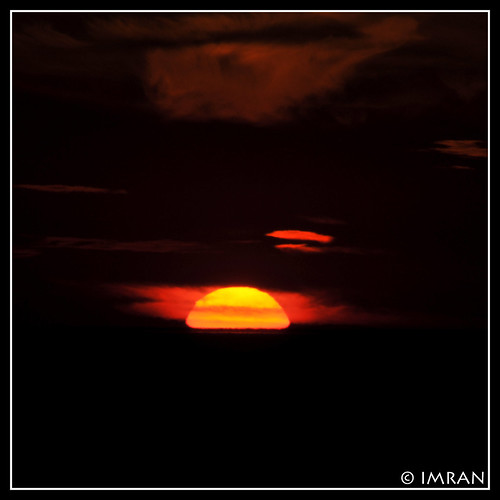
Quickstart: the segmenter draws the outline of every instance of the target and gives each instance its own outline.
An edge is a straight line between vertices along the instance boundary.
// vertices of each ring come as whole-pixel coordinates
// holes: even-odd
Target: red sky
[[[95,316],[104,321],[126,321],[119,296],[104,298],[87,292],[113,283],[140,287],[130,308],[171,317],[185,317],[189,294],[215,287],[246,285],[281,294],[296,321],[363,322],[377,324],[383,318],[448,318],[450,323],[477,324],[484,320],[487,242],[488,60],[487,14],[394,12],[370,13],[25,13],[13,14],[13,171],[14,249],[20,317],[78,322]],[[169,296],[170,305],[148,289]],[[110,310],[124,314],[117,320]]]

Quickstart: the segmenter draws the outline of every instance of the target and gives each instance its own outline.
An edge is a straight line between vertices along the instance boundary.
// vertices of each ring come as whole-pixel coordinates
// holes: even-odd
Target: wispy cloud
[[[434,142],[437,146],[433,149],[445,154],[467,157],[478,158],[486,158],[488,155],[488,151],[483,142],[478,140],[444,140]]]
[[[475,170],[475,168],[467,166],[461,165],[454,165],[450,166],[441,166],[440,168],[450,169],[459,170],[467,170],[472,171],[470,170]]]
[[[163,286],[141,285],[132,284],[130,285],[111,285],[106,287],[109,291],[119,297],[129,300],[121,306],[122,308],[130,312],[148,316],[177,320],[185,320],[197,300],[216,289],[216,287],[191,287],[173,286],[167,285]]]
[[[330,235],[321,234],[309,231],[295,230],[279,230],[265,234],[267,236],[279,239],[292,240],[298,240],[302,243],[285,243],[273,245],[276,249],[285,252],[311,254],[315,254],[338,253],[356,255],[381,255],[387,252],[377,249],[368,249],[357,247],[335,245],[330,244],[336,239]]]
[[[345,302],[339,299],[333,300],[318,290],[310,290],[303,292],[273,291],[272,295],[284,309],[293,324],[334,324],[357,325],[372,325],[370,326],[398,324],[402,319],[393,313],[388,311],[370,311]]]
[[[24,32],[16,34],[15,40],[18,46],[25,47],[34,44],[51,48],[62,49],[74,49],[88,46],[88,42],[77,39],[65,33],[56,30],[49,23],[42,23],[38,24],[30,24],[26,26]]]
[[[206,247],[201,243],[170,240],[123,241],[105,239],[83,238],[75,237],[47,237],[39,243],[38,247],[55,249],[62,248],[95,251],[122,251],[133,252],[156,253],[185,252],[198,251]]]
[[[34,257],[40,255],[40,251],[35,249],[25,248],[13,248],[12,251],[12,257],[16,259],[19,258],[27,258]]]
[[[249,41],[262,40],[284,43],[299,43],[308,40],[317,40],[325,38],[346,39],[358,39],[361,35],[356,26],[361,17],[354,14],[349,16],[332,13],[309,13],[305,14],[289,13],[246,13],[242,16],[231,13],[211,13],[170,16],[141,16],[126,14],[102,17],[94,17],[89,20],[88,27],[92,39],[111,42],[120,42],[124,40],[131,42],[148,42],[157,46],[176,47],[180,45],[193,45],[209,42],[221,42],[229,40]]]
[[[59,193],[81,193],[104,194],[127,194],[127,191],[122,189],[116,189],[102,188],[86,186],[55,184],[38,185],[36,184],[17,184],[12,187],[23,189],[46,192]]]
[[[265,234],[267,236],[280,239],[293,240],[308,241],[312,241],[324,244],[332,242],[335,238],[333,236],[315,233],[316,232],[297,230],[278,230]]]
[[[330,246],[313,246],[305,243],[297,244],[285,244],[275,245],[275,248],[281,251],[303,253],[316,254],[337,253],[355,255],[383,255],[387,253],[386,251],[377,249],[367,249],[356,247],[351,247],[334,245]]]
[[[309,245],[305,243],[295,244],[287,243],[289,244],[283,244],[275,245],[275,248],[282,251],[287,251],[305,253],[323,253],[329,249],[324,247],[314,246]]]
[[[387,255],[388,253],[387,251],[382,249],[366,248],[355,247],[343,246],[332,246],[327,249],[329,252],[356,255]]]

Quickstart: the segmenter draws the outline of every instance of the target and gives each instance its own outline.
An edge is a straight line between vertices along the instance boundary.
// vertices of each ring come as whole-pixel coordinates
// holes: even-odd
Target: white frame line
[[[490,278],[490,152],[491,145],[490,132],[490,10],[320,10],[270,10],[266,11],[258,10],[178,10],[10,10],[10,157],[10,287],[10,432],[10,490],[38,490],[43,491],[66,490],[70,491],[81,490],[97,491],[106,490],[115,490],[119,491],[130,490],[205,490],[209,491],[230,490],[242,490],[327,491],[337,490],[404,491],[489,491],[491,482],[491,384],[490,380],[491,370],[491,365]],[[488,317],[487,366],[488,370],[487,390],[488,394],[487,409],[487,426],[488,486],[483,488],[425,488],[417,487],[369,488],[364,487],[356,488],[289,488],[285,487],[267,488],[255,487],[251,488],[223,487],[192,488],[188,487],[154,488],[121,488],[117,487],[101,488],[79,488],[63,487],[45,488],[13,487],[13,320],[12,316],[13,298],[12,294],[13,274],[13,238],[13,211],[12,200],[13,160],[12,97],[13,93],[12,78],[12,64],[13,60],[12,47],[13,34],[12,27],[12,13],[67,13],[234,13],[257,13],[261,12],[280,13],[284,12],[293,13],[336,12],[348,13],[361,12],[374,13],[378,12],[383,13],[488,13],[488,166],[488,187],[487,191],[488,219],[488,265],[487,287],[488,291]]]

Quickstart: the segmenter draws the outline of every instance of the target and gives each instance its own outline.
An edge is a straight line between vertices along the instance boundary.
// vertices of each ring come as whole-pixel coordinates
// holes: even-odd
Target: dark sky
[[[488,30],[486,13],[207,13],[203,14],[47,13],[13,13],[13,156],[14,310],[16,321],[41,324],[84,325],[164,324],[167,319],[183,319],[196,298],[212,288],[235,285],[254,286],[274,294],[294,322],[422,326],[482,326],[486,323],[487,243]],[[272,231],[306,231],[334,237],[326,242],[268,236]]]

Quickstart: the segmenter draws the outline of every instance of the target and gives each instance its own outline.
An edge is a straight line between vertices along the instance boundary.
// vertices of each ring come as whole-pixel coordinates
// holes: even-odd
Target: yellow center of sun
[[[208,294],[196,302],[192,310],[186,318],[186,324],[192,328],[209,329],[286,329],[290,324],[288,317],[278,302],[267,293],[251,287],[228,287],[216,290]]]

